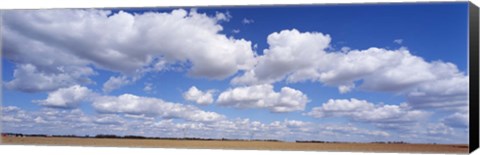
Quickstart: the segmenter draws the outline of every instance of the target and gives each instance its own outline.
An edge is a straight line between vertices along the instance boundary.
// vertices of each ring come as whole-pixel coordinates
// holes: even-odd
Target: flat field
[[[399,152],[422,153],[468,153],[468,145],[419,144],[377,144],[355,143],[305,143],[283,142],[246,141],[213,141],[191,140],[168,140],[146,139],[117,139],[81,138],[70,138],[48,137],[2,137],[2,144],[25,145],[52,145],[57,146],[61,145],[78,146],[133,147],[144,147],[151,148],[155,147],[160,148],[184,148],[207,149],[225,149],[248,150],[286,150],[309,151],[331,151],[364,152]]]

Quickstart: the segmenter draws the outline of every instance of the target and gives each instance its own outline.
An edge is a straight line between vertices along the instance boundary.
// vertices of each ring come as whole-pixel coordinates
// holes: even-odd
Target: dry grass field
[[[311,151],[338,151],[361,152],[399,152],[422,153],[468,153],[468,145],[444,145],[422,144],[373,144],[329,143],[304,143],[282,142],[245,141],[212,141],[190,140],[166,140],[144,139],[109,139],[87,138],[69,138],[47,137],[2,137],[2,144],[26,145],[59,145],[82,146],[104,146],[127,147],[147,147],[170,148],[185,148],[208,149],[228,149],[251,150],[288,150]]]

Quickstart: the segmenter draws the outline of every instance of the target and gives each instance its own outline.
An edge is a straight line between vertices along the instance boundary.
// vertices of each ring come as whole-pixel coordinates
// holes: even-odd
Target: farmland
[[[80,138],[58,137],[2,137],[2,144],[23,145],[53,145],[88,146],[96,146],[109,147],[113,146],[118,147],[143,147],[150,148],[154,147],[161,148],[183,148],[206,149],[225,149],[248,150],[280,150],[303,151],[340,151],[363,152],[401,152],[424,153],[468,153],[468,145],[455,145],[433,144],[382,144],[360,143],[306,143],[284,142],[260,141],[228,141],[214,140],[210,141],[200,140],[175,140],[153,139],[124,139],[102,138]]]

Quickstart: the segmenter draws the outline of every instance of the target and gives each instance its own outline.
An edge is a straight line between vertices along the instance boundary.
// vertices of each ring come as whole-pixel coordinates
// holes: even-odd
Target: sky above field
[[[339,5],[186,8],[84,9],[36,10],[12,10],[3,12],[2,33],[2,70],[3,75],[2,126],[3,132],[39,134],[66,134],[85,135],[108,134],[166,137],[238,138],[243,139],[313,140],[367,142],[378,141],[403,141],[415,143],[468,143],[468,101],[467,44],[467,2],[455,3]]]

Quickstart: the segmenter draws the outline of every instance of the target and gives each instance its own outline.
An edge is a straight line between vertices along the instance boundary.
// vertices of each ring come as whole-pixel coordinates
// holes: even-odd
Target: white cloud
[[[1,122],[8,122],[21,123],[22,121],[23,120],[10,116],[2,116],[1,120],[3,121]]]
[[[451,126],[449,127],[462,128],[468,128],[469,124],[469,114],[467,113],[461,113],[457,112],[455,113],[450,115],[442,119],[442,122],[446,125]]]
[[[34,120],[35,123],[39,124],[48,123],[41,117],[36,117]]]
[[[438,79],[443,77],[435,73],[438,69],[449,72],[451,68],[444,70],[446,68],[437,68],[436,65],[438,62],[429,63],[425,61],[420,57],[411,55],[406,49],[400,49],[397,51],[389,51],[382,49],[370,49],[361,53],[366,55],[357,58],[367,58],[363,60],[372,60],[377,63],[379,63],[378,67],[373,67],[376,71],[364,78],[365,81],[362,87],[369,90],[386,91],[397,91],[419,85],[421,83]],[[458,70],[455,69],[453,74],[459,74]],[[353,64],[360,64],[360,62]],[[354,54],[354,52],[348,54]]]
[[[426,125],[426,130],[422,132],[424,132],[424,134],[436,136],[444,136],[453,134],[454,130],[450,127],[449,127],[442,123],[431,123]]]
[[[2,111],[2,115],[1,119],[2,123],[19,123],[24,121],[30,119],[30,118],[23,109],[18,108],[20,107],[13,106],[9,106],[3,107],[4,106],[0,107],[0,108]]]
[[[10,111],[7,113],[2,113],[6,116],[14,118],[20,120],[21,123],[15,122],[11,122],[3,120],[2,125],[2,130],[10,132],[20,133],[53,134],[63,134],[68,135],[66,134],[84,135],[88,134],[93,135],[100,133],[108,133],[115,132],[117,127],[124,124],[115,124],[118,126],[111,126],[110,124],[106,124],[94,123],[98,117],[99,120],[103,117],[99,116],[91,116],[84,113],[79,109],[67,110],[69,109],[61,109],[43,108],[37,111],[26,111],[17,107],[18,110],[14,111]]]
[[[220,12],[216,12],[215,19],[218,21],[226,21],[228,22],[232,17],[229,12],[224,13]]]
[[[338,88],[339,92],[343,94],[351,91],[355,86],[353,83],[349,83],[351,84],[343,85],[338,86]]]
[[[239,29],[233,29],[232,32],[233,33],[237,34],[241,32],[240,31]]]
[[[468,76],[458,69],[456,65],[448,62],[436,61],[428,62],[421,57],[413,55],[404,47],[394,50],[373,47],[365,50],[356,50],[344,49],[340,52],[331,52],[325,51],[329,48],[331,39],[329,35],[316,32],[303,32],[294,29],[271,33],[267,40],[269,48],[264,50],[264,55],[258,56],[256,66],[250,70],[245,71],[243,75],[231,79],[231,84],[244,85],[269,84],[285,80],[288,84],[307,81],[319,82],[328,86],[337,86],[340,93],[346,93],[356,89],[381,92],[389,92],[405,96],[412,107],[418,108],[422,107],[431,108],[453,107],[466,104],[467,89],[468,81]]]
[[[403,43],[403,39],[395,39],[393,42],[400,45]]]
[[[46,134],[58,134],[93,135],[100,134],[133,135],[139,135],[155,137],[184,137],[184,131],[187,137],[217,138],[264,139],[273,139],[293,141],[298,140],[346,141],[363,142],[400,140],[403,141],[419,143],[430,143],[433,141],[440,143],[465,143],[468,132],[459,129],[451,128],[441,123],[425,123],[405,126],[411,131],[398,133],[394,131],[386,130],[379,130],[355,124],[345,123],[329,124],[308,122],[306,121],[286,119],[277,121],[267,122],[239,118],[231,119],[224,119],[212,122],[178,121],[171,119],[149,117],[145,115],[111,114],[85,114],[79,109],[67,110],[69,109],[61,109],[43,108],[37,111],[27,111],[17,107],[12,106],[2,107],[2,131],[7,132],[33,133]],[[39,118],[36,123],[35,118]]]
[[[351,50],[351,48],[349,47],[343,46],[345,47],[341,47],[340,51],[342,52],[346,52],[345,53]]]
[[[436,80],[428,81],[420,84],[406,95],[407,100],[413,107],[425,109],[428,108],[436,108],[446,110],[468,111],[468,92],[469,78],[459,71],[455,65],[451,63],[437,62],[433,62],[431,68],[431,69],[436,76]]]
[[[371,130],[358,128],[351,124],[348,124],[344,125],[326,125],[320,128],[323,132],[327,131],[331,131],[336,132],[342,134],[356,134],[360,135],[373,136],[377,137],[378,136],[387,137],[391,136],[388,132],[377,130]]]
[[[124,119],[119,116],[114,114],[104,114],[100,115],[95,117],[97,118],[93,119],[93,123],[100,124],[104,124],[108,125],[113,124],[113,125],[117,124],[121,124],[126,123]]]
[[[183,93],[183,96],[185,100],[192,101],[198,104],[203,105],[207,105],[213,103],[214,99],[213,98],[213,92],[214,94],[215,90],[208,90],[204,92],[198,89],[194,86],[192,86],[188,91]]]
[[[2,112],[6,113],[11,112],[15,112],[21,110],[19,107],[13,106],[0,106],[0,108],[2,111]]]
[[[315,107],[309,112],[305,114],[316,118],[333,117],[346,117],[352,120],[368,122],[375,123],[409,123],[426,119],[430,114],[430,113],[424,111],[416,110],[411,109],[407,104],[403,103],[399,105],[393,105],[375,104],[368,102],[364,100],[358,100],[353,98],[349,100],[345,99],[331,99],[327,102],[323,104],[319,107]]]
[[[371,48],[363,51],[355,50],[344,53],[332,52],[334,53],[327,53],[323,50],[328,47],[330,39],[328,36],[323,38],[319,34],[317,39],[306,36],[313,36],[309,33],[303,34],[296,31],[295,35],[287,33],[282,37],[301,42],[302,39],[293,39],[302,37],[308,41],[303,41],[302,45],[283,45],[283,48],[279,48],[274,45],[269,48],[271,52],[259,57],[259,61],[256,67],[252,71],[246,72],[244,76],[233,79],[232,83],[236,84],[241,83],[272,83],[286,79],[289,82],[301,82],[306,80],[315,81],[319,81],[328,85],[339,86],[340,91],[355,87],[354,81],[364,80],[361,88],[370,90],[381,91],[396,91],[403,90],[419,83],[431,80],[435,80],[436,76],[432,73],[430,64],[426,62],[420,57],[413,56],[405,49],[400,49],[396,51],[392,51],[376,48]],[[313,41],[323,42],[323,45],[317,48],[311,47],[307,45],[320,45]],[[285,33],[290,31],[281,31]]]
[[[147,97],[143,97],[130,94],[124,94],[119,96],[101,96],[95,98],[92,104],[95,109],[99,112],[104,113],[121,113],[135,115],[160,116],[164,118],[179,118],[191,121],[203,121],[208,122],[221,120],[226,117],[214,112],[210,112],[204,111],[194,106],[190,105],[183,105],[183,104],[167,102],[160,99]]]
[[[289,87],[283,87],[280,92],[275,92],[272,85],[265,84],[263,85],[257,85],[251,86],[239,87],[232,89],[226,90],[220,94],[217,100],[217,104],[223,106],[227,106],[239,108],[264,108],[268,109],[272,112],[288,112],[299,111],[304,110],[305,106],[309,101],[308,97],[300,91],[293,89]]]
[[[103,92],[109,93],[110,92],[121,87],[131,83],[132,81],[127,79],[127,77],[125,76],[115,77],[111,76],[103,85],[103,89],[102,87]]]
[[[251,24],[255,22],[253,19],[251,19],[243,18],[242,23],[243,24]]]
[[[58,108],[77,108],[80,103],[81,102],[91,97],[92,93],[88,88],[79,85],[75,85],[70,87],[65,88],[61,88],[55,91],[48,93],[48,95],[47,99],[43,100],[35,100],[34,102],[38,103],[43,106]]]
[[[278,32],[273,33],[268,36],[267,41],[270,47],[264,50],[264,55],[257,57],[257,64],[253,70],[246,72],[243,77],[237,77],[232,80],[232,83],[237,84],[245,83],[249,84],[268,83],[276,82],[282,80],[286,75],[293,74],[294,77],[311,77],[310,73],[312,68],[315,68],[316,64],[312,62],[321,62],[322,55],[325,55],[324,49],[327,48],[331,40],[329,36],[321,33],[302,33],[295,29],[290,30],[284,30],[278,33]]]
[[[26,92],[50,91],[55,90],[58,88],[65,87],[73,85],[77,83],[82,83],[87,84],[93,82],[86,77],[89,75],[93,75],[94,71],[89,68],[84,68],[70,67],[62,69],[57,69],[56,73],[50,73],[39,70],[40,69],[31,64],[19,64],[15,69],[13,75],[14,79],[10,81],[4,83],[7,89],[15,89]]]
[[[155,60],[162,59],[160,67],[169,64],[187,64],[189,76],[204,77],[210,79],[223,79],[234,74],[239,70],[245,70],[251,68],[254,64],[254,53],[251,46],[251,42],[243,39],[236,39],[219,33],[224,29],[218,22],[230,19],[227,14],[218,13],[213,17],[194,11],[187,11],[180,9],[165,13],[153,12],[148,12],[140,14],[132,14],[121,11],[117,13],[105,10],[87,10],[64,9],[60,10],[11,10],[3,13],[3,35],[5,57],[18,65],[17,71],[23,66],[30,64],[39,71],[33,73],[43,74],[54,77],[66,75],[69,83],[61,86],[52,85],[45,81],[36,85],[49,85],[49,87],[30,86],[32,76],[15,76],[14,80],[8,82],[12,89],[31,91],[37,91],[54,90],[63,86],[76,84],[79,77],[84,78],[90,76],[92,72],[80,73],[92,69],[92,67],[120,73],[128,76],[152,70],[159,70],[159,65],[155,64]],[[64,68],[65,74],[59,72],[56,68]],[[79,73],[77,76],[67,77],[73,73]]]
[[[430,117],[432,113],[425,111],[416,110],[408,107],[406,104],[394,105],[376,104],[376,105],[363,100],[352,100],[331,100],[331,102],[326,103],[319,107],[314,107],[312,111],[306,114],[315,117],[321,118],[332,117],[345,117],[358,124],[373,125],[371,126],[381,130],[375,133],[378,133],[384,132],[391,137],[383,140],[388,141],[404,141],[413,143],[424,142],[430,143],[433,141],[440,143],[465,143],[468,132],[463,131],[466,129],[465,124],[468,120],[463,119],[465,116],[451,115],[439,120],[440,122],[433,121]],[[351,131],[347,130],[343,134],[351,134],[357,132],[354,128],[358,128],[358,125],[348,127],[338,127],[339,131],[344,128],[351,128]],[[378,141],[378,139],[369,139],[371,140]],[[454,119],[456,124],[447,124],[450,123],[454,123]]]
[[[153,89],[153,84],[151,83],[145,83],[145,85],[143,89],[145,92],[151,92]]]

